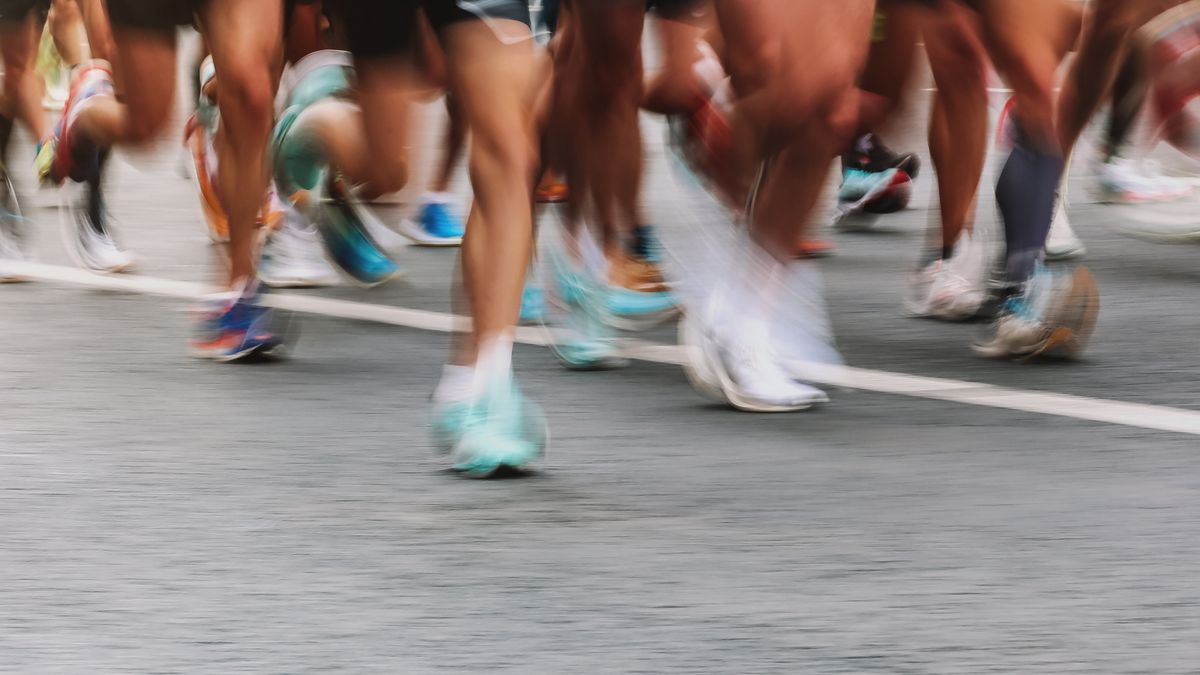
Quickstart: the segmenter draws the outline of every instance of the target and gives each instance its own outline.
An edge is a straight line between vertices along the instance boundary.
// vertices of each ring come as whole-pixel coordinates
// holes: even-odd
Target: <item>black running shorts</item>
[[[0,21],[7,22],[17,22],[24,21],[28,16],[30,12],[36,10],[43,21],[47,15],[51,0],[0,0]]]
[[[486,19],[508,19],[530,25],[529,9],[526,0],[337,0],[336,7],[345,26],[351,52],[359,59],[406,57],[411,53],[414,19],[417,9],[423,9],[435,30],[440,30],[449,24],[467,20]]]
[[[685,19],[692,17],[697,9],[702,3],[697,0],[647,0],[646,5],[648,11],[653,10],[659,17],[670,20]]]
[[[116,26],[162,32],[173,32],[177,26],[194,24],[195,14],[205,0],[107,0],[110,21]]]

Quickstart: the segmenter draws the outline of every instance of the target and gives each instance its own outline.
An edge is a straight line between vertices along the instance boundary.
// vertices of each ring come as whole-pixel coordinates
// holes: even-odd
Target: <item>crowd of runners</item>
[[[6,150],[16,120],[36,139],[35,168],[41,184],[69,191],[69,249],[78,265],[98,273],[121,273],[136,266],[104,207],[109,151],[155,140],[173,120],[178,26],[194,26],[203,38],[203,54],[191,64],[195,109],[182,130],[205,224],[219,251],[219,287],[197,309],[193,353],[222,361],[283,357],[292,326],[263,300],[270,288],[384,284],[401,272],[388,241],[399,232],[421,246],[461,246],[453,293],[456,313],[471,317],[470,331],[455,336],[431,405],[432,434],[456,470],[479,478],[532,465],[544,451],[549,428],[540,408],[521,393],[511,362],[516,325],[545,325],[555,357],[568,369],[589,370],[623,366],[621,335],[677,319],[688,379],[700,393],[753,413],[803,411],[827,400],[811,369],[838,363],[816,283],[798,299],[795,282],[833,248],[822,236],[826,174],[839,170],[835,227],[870,227],[876,217],[905,208],[921,166],[916,154],[891,151],[879,135],[910,89],[921,44],[935,83],[928,130],[940,219],[906,284],[904,310],[919,317],[982,322],[988,329],[969,347],[984,357],[1008,359],[1072,358],[1084,351],[1100,311],[1100,290],[1079,259],[1086,249],[1067,221],[1065,175],[1073,150],[1097,111],[1105,109],[1100,156],[1088,160],[1101,201],[1143,203],[1187,198],[1191,183],[1156,173],[1132,138],[1139,120],[1148,120],[1158,137],[1193,155],[1200,146],[1189,103],[1200,86],[1200,5],[1169,0],[556,0],[386,0],[0,0],[0,48],[4,64],[0,148]],[[703,293],[684,298],[663,264],[670,257],[640,204],[645,159],[639,119],[663,115],[674,174],[709,197],[710,216],[725,221],[732,238]],[[433,90],[444,92],[447,122],[431,179],[409,219],[385,224],[372,203],[407,186],[415,107]],[[7,174],[24,170],[5,161],[0,190],[0,278],[19,281],[29,228]],[[972,223],[986,158],[994,143],[1003,147],[995,188],[1000,247],[986,245]],[[809,359],[780,358],[778,316],[797,307],[812,329],[789,337]],[[70,78],[60,114],[47,113],[46,59],[50,51]],[[470,208],[455,203],[450,181],[464,158],[472,187]],[[993,135],[988,96],[1000,81],[1011,94]],[[655,69],[644,68],[644,31],[653,31]],[[559,202],[553,219],[538,216],[546,202]]]

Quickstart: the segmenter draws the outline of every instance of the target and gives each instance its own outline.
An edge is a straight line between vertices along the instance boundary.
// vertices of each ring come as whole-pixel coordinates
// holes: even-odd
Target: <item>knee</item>
[[[273,95],[272,78],[267,68],[261,64],[248,63],[245,67],[226,68],[218,73],[218,84],[219,90],[218,105],[221,113],[222,125],[228,132],[239,135],[245,131],[264,132],[270,127],[273,115]]]
[[[474,130],[472,157],[472,163],[485,162],[503,172],[504,175],[514,180],[531,178],[536,165],[536,152],[532,134],[511,133],[499,128],[491,129],[481,127]]]

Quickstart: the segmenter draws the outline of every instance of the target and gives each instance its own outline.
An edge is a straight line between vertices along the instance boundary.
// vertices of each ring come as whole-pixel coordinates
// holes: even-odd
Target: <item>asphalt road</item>
[[[445,334],[309,315],[295,360],[270,366],[219,366],[186,358],[186,301],[41,282],[0,288],[0,671],[17,673],[450,672],[577,673],[1196,673],[1200,665],[1200,440],[1193,434],[868,391],[835,391],[831,405],[806,415],[752,416],[715,407],[691,391],[677,366],[642,361],[619,373],[568,374],[541,347],[519,346],[514,362],[527,393],[545,405],[553,427],[553,449],[544,469],[531,478],[481,483],[453,477],[432,457],[425,429],[428,400],[446,350]],[[929,175],[910,210],[881,222],[882,232],[836,236],[841,254],[822,264],[837,342],[848,363],[865,369],[1200,411],[1196,248],[1131,241],[1110,229],[1127,212],[1088,203],[1086,163],[1080,159],[1072,186],[1072,213],[1103,291],[1103,317],[1087,360],[1063,366],[982,362],[966,349],[974,328],[902,318],[898,300],[930,215]],[[166,142],[153,153],[118,160],[112,206],[146,276],[202,282],[211,256],[189,183],[176,175],[176,145]],[[407,279],[371,292],[335,287],[313,295],[447,312],[453,251],[407,250]],[[651,120],[646,208],[676,251],[712,226],[664,168],[659,131]],[[65,266],[54,193],[37,193],[23,175],[25,203],[38,227],[38,260]],[[919,109],[889,139],[894,146],[922,148]],[[669,343],[669,328],[643,337]],[[979,219],[992,219],[985,193]]]

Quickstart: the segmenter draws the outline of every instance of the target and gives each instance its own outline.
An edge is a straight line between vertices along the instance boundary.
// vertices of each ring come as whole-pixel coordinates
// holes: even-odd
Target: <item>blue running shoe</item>
[[[280,357],[285,341],[271,328],[274,318],[273,311],[261,304],[261,294],[255,293],[240,296],[232,304],[227,301],[209,302],[209,306],[200,310],[196,331],[191,343],[193,356],[228,362],[257,357]]]
[[[548,436],[546,421],[540,407],[524,398],[512,379],[496,382],[479,401],[443,404],[435,408],[432,430],[435,444],[440,452],[450,454],[452,469],[472,478],[489,478],[505,471],[522,471],[544,454]]]
[[[617,343],[613,331],[614,320],[610,311],[608,287],[584,272],[570,270],[561,258],[556,258],[555,279],[557,290],[559,325],[550,326],[552,352],[566,368],[574,370],[594,370],[621,367],[627,364],[627,360],[619,356]]]
[[[546,314],[545,296],[541,288],[533,284],[532,280],[527,280],[526,285],[522,292],[519,320],[520,324],[532,324],[544,321]]]
[[[327,181],[328,196],[318,199],[313,219],[331,260],[350,280],[362,286],[371,287],[385,282],[400,275],[401,268],[382,248],[368,232],[364,220],[368,216],[347,192],[339,179]]]
[[[451,211],[448,200],[440,196],[426,197],[419,210],[416,222],[406,219],[401,222],[400,228],[403,234],[420,246],[461,246],[464,230],[463,224]]]

